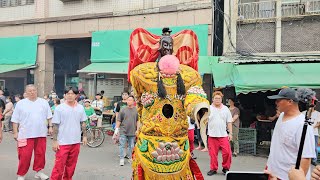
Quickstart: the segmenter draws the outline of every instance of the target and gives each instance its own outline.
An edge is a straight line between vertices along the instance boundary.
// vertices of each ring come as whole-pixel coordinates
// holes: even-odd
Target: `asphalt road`
[[[105,136],[107,137],[103,145],[97,148],[81,147],[81,150],[75,174],[73,180],[130,180],[131,174],[131,166],[126,162],[125,166],[119,166],[119,156],[118,158],[119,151],[117,145],[112,144],[111,136]],[[16,148],[16,144],[12,137],[12,134],[4,133],[4,139],[0,146],[0,180],[12,180],[16,179],[16,174],[18,162]],[[262,171],[264,168],[267,160],[266,158],[250,156],[239,156],[232,159],[232,165],[231,170],[238,171]],[[221,155],[219,155],[219,167],[218,174],[210,177],[205,174],[209,171],[209,156],[207,152],[194,151],[194,153],[198,158],[196,160],[206,180],[212,179],[221,180],[225,179],[225,177],[222,173],[221,160]],[[44,171],[45,173],[50,174],[53,167],[54,157],[54,153],[51,149],[51,138],[47,139],[46,167]],[[28,180],[33,180],[34,173],[32,170],[32,163],[26,178]]]

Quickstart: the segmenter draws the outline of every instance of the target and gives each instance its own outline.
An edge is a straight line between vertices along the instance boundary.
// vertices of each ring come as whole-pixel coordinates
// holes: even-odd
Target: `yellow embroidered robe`
[[[157,180],[193,179],[189,164],[190,156],[188,136],[188,123],[187,116],[194,118],[197,112],[193,112],[196,106],[202,106],[209,109],[209,103],[206,98],[206,95],[201,86],[202,82],[199,73],[189,66],[184,65],[180,65],[179,69],[186,88],[186,95],[181,97],[177,93],[177,77],[167,78],[163,78],[163,82],[168,96],[164,99],[158,97],[157,92],[157,82],[158,74],[155,62],[140,64],[132,70],[130,78],[135,93],[141,126],[136,145],[134,149],[133,162],[133,180],[138,179],[138,166],[140,165],[143,170],[143,175],[145,180]],[[170,110],[170,107],[173,112],[172,114],[165,116],[163,110]]]

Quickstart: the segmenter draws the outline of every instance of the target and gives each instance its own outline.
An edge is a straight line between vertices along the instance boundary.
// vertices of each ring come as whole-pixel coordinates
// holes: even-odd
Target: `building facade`
[[[101,31],[107,31],[128,30],[140,27],[145,28],[161,28],[167,26],[171,27],[176,26],[189,26],[201,24],[208,24],[208,42],[207,47],[208,51],[207,55],[211,55],[212,7],[211,0],[178,0],[172,1],[166,0],[162,1],[150,0],[133,0],[131,1],[121,0],[24,0],[0,0],[0,38],[5,37],[11,37],[39,35],[35,68],[18,70],[10,72],[0,73],[0,80],[5,81],[6,87],[14,93],[22,93],[23,86],[29,82],[28,77],[34,77],[34,83],[38,86],[40,97],[54,89],[60,94],[63,88],[68,85],[76,85],[92,95],[93,75],[86,73],[77,73],[77,71],[90,64],[91,51],[92,41],[91,43],[92,32]],[[109,85],[126,88],[128,84],[126,80],[126,73],[105,74],[101,73],[98,77],[98,91]],[[23,84],[19,91],[16,89],[17,84],[12,81],[12,78],[21,78],[18,84]],[[108,91],[121,94],[118,89],[109,89]]]
[[[269,55],[285,55],[294,54],[304,57],[297,61],[300,61],[308,56],[305,55],[317,55],[320,50],[320,40],[319,34],[320,23],[319,19],[320,9],[320,0],[241,0],[239,1],[225,1],[225,5],[224,12],[227,13],[224,37],[224,53],[227,54],[238,52],[249,55]]]

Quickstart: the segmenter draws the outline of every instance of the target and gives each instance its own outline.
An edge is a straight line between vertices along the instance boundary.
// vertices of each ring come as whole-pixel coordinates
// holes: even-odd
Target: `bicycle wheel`
[[[87,131],[87,141],[88,139],[87,145],[90,147],[94,148],[98,147],[104,142],[105,136],[103,132],[100,128],[89,128]]]

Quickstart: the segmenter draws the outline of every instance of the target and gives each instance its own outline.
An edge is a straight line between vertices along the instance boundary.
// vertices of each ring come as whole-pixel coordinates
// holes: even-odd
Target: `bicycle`
[[[91,124],[89,120],[89,123],[85,123],[87,124],[87,131],[86,129],[87,135],[87,145],[92,148],[94,148],[98,147],[103,143],[105,139],[105,135],[103,130],[100,128],[96,127],[96,125],[92,123]]]

